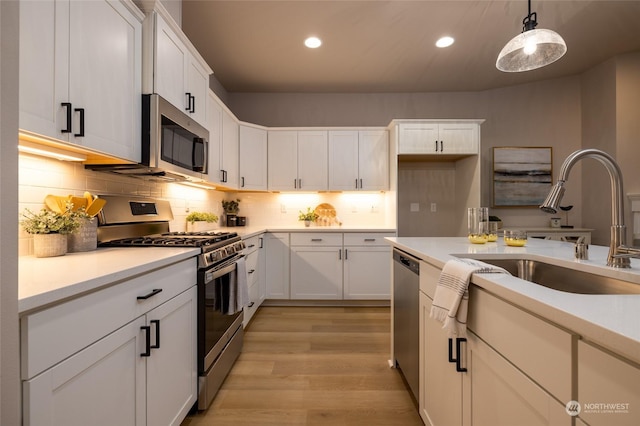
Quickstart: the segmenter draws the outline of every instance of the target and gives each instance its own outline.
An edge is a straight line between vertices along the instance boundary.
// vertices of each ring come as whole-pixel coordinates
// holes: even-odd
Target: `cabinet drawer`
[[[385,237],[392,237],[396,235],[393,233],[344,233],[344,246],[386,246],[388,245],[384,240]]]
[[[86,295],[21,318],[21,371],[23,379],[28,379],[84,348],[196,284],[196,258],[191,258]],[[136,299],[153,293],[154,289],[163,290],[146,299]]]
[[[571,357],[572,335],[490,294],[472,284],[470,288],[468,328],[533,380],[561,401],[571,401],[571,374],[572,368]]]
[[[246,248],[245,249],[245,254],[247,254],[251,253],[257,250],[262,247],[262,242],[263,234],[260,234],[260,235],[247,238],[243,240],[245,244]]]
[[[291,233],[291,246],[342,246],[342,233]]]

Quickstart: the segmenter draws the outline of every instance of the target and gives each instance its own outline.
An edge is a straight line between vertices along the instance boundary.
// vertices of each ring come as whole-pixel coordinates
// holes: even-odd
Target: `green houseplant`
[[[305,212],[299,211],[299,215],[298,218],[300,221],[304,221],[306,227],[310,226],[311,222],[315,221],[319,216],[314,212],[316,211],[312,211],[310,207],[307,207],[307,211]]]
[[[239,204],[241,200],[239,199],[235,199],[237,200],[228,200],[230,201],[224,200],[222,201],[222,205],[225,213],[229,215],[236,215],[239,211]]]
[[[63,212],[56,212],[42,208],[39,213],[35,213],[29,209],[25,209],[22,215],[24,219],[20,222],[24,230],[28,233],[34,235],[34,255],[37,257],[50,257],[63,255],[67,253],[67,235],[77,230],[81,226],[82,221],[90,218],[83,209],[74,210],[74,204],[68,201]]]
[[[213,227],[210,224],[218,222],[218,216],[212,213],[206,212],[192,212],[186,217],[187,225],[187,230],[194,232],[207,230],[207,226],[209,228]]]

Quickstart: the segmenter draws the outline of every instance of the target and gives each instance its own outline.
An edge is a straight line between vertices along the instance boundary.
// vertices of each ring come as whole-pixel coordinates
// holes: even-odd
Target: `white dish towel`
[[[469,293],[468,288],[471,275],[475,273],[510,273],[506,270],[477,260],[464,258],[458,258],[447,261],[439,277],[430,314],[431,318],[443,323],[443,327],[447,332],[449,337],[466,337],[466,328]]]
[[[229,301],[227,314],[231,315],[242,310],[246,306],[250,303],[248,288],[248,277],[246,267],[246,262],[244,256],[237,260],[236,267],[236,285],[229,285]]]

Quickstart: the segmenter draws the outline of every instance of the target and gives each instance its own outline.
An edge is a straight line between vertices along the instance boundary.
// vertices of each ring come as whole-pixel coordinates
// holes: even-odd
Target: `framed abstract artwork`
[[[493,147],[493,207],[538,207],[547,196],[552,185],[552,147]]]

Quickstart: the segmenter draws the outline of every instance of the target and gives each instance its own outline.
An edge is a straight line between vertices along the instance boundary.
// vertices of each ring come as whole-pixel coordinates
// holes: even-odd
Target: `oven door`
[[[243,255],[238,255],[220,265],[216,265],[208,269],[199,271],[198,289],[199,293],[198,310],[198,352],[199,374],[203,375],[208,371],[238,330],[242,326],[243,312],[229,313],[229,302],[231,289],[237,285],[237,260]]]

